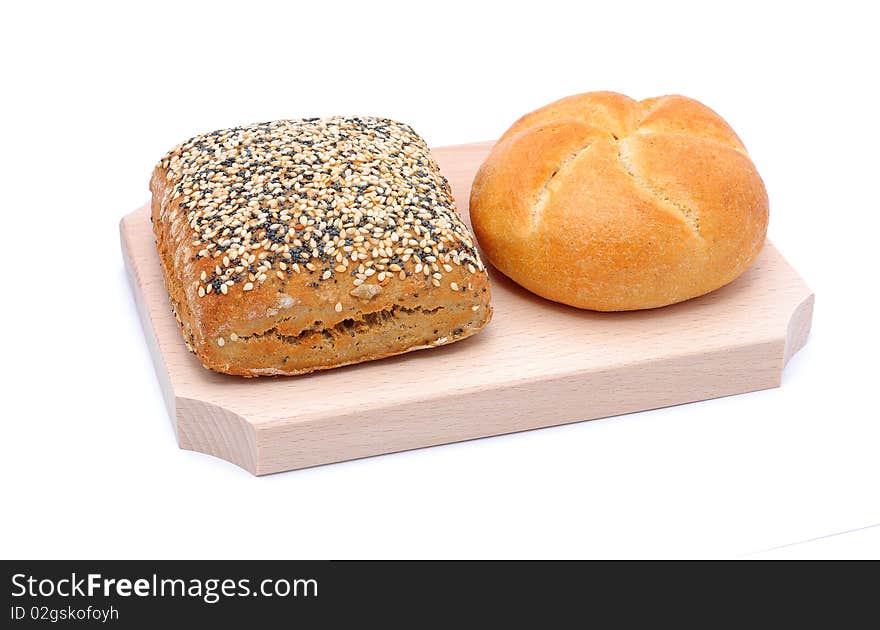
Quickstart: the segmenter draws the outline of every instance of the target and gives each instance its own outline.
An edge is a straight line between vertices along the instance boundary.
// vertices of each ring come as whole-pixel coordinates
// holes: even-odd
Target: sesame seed
[[[225,345],[225,341],[223,337],[219,337],[217,340],[217,342],[218,346],[222,347]]]
[[[237,334],[233,332],[229,334],[229,339],[234,342],[234,341],[238,341],[239,338]]]
[[[378,285],[369,284],[371,285],[360,285],[355,287],[350,293],[350,295],[366,300],[370,300],[381,292],[382,288]]]
[[[253,283],[251,282],[246,282],[243,287],[243,291],[251,291],[254,287]]]
[[[341,312],[343,308],[341,302],[337,302],[334,308],[335,312],[339,313]]]
[[[450,284],[450,288],[454,291],[458,291],[459,289],[459,287],[456,282],[451,282]]]

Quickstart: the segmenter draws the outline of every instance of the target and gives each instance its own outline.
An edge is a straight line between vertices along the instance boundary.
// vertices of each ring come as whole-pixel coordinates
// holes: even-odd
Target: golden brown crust
[[[311,135],[305,136],[295,120],[214,132],[226,142],[258,152],[262,137],[274,141],[272,157],[282,147],[280,162],[265,171],[284,174],[278,179],[291,194],[263,194],[243,201],[256,201],[250,210],[230,192],[260,178],[260,168],[245,171],[248,177],[219,178],[214,172],[235,172],[236,157],[230,152],[214,157],[211,135],[199,136],[174,150],[155,168],[151,181],[153,226],[170,300],[188,345],[208,369],[238,375],[299,374],[383,357],[464,339],[481,329],[491,318],[489,281],[466,229],[456,214],[447,185],[423,141],[407,127],[380,119],[330,119],[302,123]],[[392,136],[401,152],[391,157],[415,165],[384,174],[385,159],[368,160],[386,136]],[[313,165],[305,157],[324,134],[338,134]],[[346,152],[352,142],[359,153],[345,154],[349,168],[330,168],[332,151]],[[355,180],[363,173],[357,200],[346,196],[353,168]],[[206,189],[211,182],[213,195],[187,194],[185,190]],[[360,136],[363,128],[379,133],[378,140]],[[219,197],[231,200],[226,203],[202,203]],[[288,221],[275,229],[280,215]],[[295,148],[284,153],[285,141]]]
[[[475,177],[470,200],[471,221],[485,256],[503,273],[526,288],[546,298],[585,309],[612,311],[660,307],[704,294],[734,280],[753,262],[765,239],[769,206],[763,183],[739,138],[721,117],[699,102],[677,95],[637,101],[616,93],[598,92],[567,97],[522,117],[503,135]]]

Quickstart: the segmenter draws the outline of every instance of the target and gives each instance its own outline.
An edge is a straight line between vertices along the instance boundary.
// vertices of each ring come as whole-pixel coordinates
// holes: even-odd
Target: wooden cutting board
[[[222,457],[258,475],[427,446],[604,417],[779,386],[784,365],[805,343],[811,325],[813,294],[770,242],[752,268],[735,282],[711,294],[680,304],[656,310],[615,314],[581,311],[533,296],[490,268],[495,315],[489,327],[470,339],[447,346],[304,376],[245,379],[208,372],[186,349],[167,300],[150,225],[148,205],[124,217],[120,226],[123,252],[145,332],[180,447]],[[466,218],[472,176],[492,146],[492,142],[438,148],[433,151],[453,190],[459,208]]]

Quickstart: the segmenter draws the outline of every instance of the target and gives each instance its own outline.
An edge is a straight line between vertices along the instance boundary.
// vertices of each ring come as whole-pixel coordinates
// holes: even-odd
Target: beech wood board
[[[186,348],[168,302],[146,205],[123,218],[120,225],[123,253],[145,333],[180,447],[217,456],[259,475],[387,453],[651,409],[779,386],[784,365],[806,342],[812,319],[813,293],[769,241],[753,266],[735,282],[706,296],[661,309],[621,313],[588,312],[547,301],[527,292],[490,267],[494,320],[481,332],[466,340],[445,346],[303,376],[248,379],[209,372]],[[465,220],[472,177],[494,143],[486,142],[433,149]]]

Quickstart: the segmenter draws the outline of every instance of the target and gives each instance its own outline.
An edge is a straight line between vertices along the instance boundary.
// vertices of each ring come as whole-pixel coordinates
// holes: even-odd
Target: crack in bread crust
[[[548,190],[549,186],[553,179],[580,155],[591,147],[596,141],[592,140],[573,152],[562,161],[542,185],[536,197],[531,209],[532,228],[533,232],[538,227],[545,207],[547,203]]]
[[[699,215],[696,210],[674,201],[636,172],[635,167],[629,157],[624,155],[625,150],[620,142],[616,142],[617,155],[623,171],[643,190],[651,195],[655,200],[672,208],[678,213],[698,237],[703,238],[700,230]]]
[[[363,314],[361,318],[347,318],[330,327],[325,327],[321,321],[316,321],[296,335],[285,335],[278,332],[278,327],[274,326],[265,331],[246,336],[242,336],[237,339],[245,342],[252,340],[273,337],[287,344],[296,345],[309,336],[317,333],[330,340],[342,334],[348,334],[352,336],[357,332],[362,332],[370,327],[391,321],[400,313],[431,315],[443,310],[442,305],[432,309],[417,307],[408,308],[401,305],[395,305],[388,309]]]
[[[328,369],[449,344],[467,338],[479,330],[491,317],[491,308],[484,312],[474,311],[472,306],[465,304],[429,308],[398,305],[358,317],[348,318],[328,328],[320,321],[316,321],[304,331],[296,335],[284,335],[274,328],[267,331],[237,338],[233,347],[243,344],[251,344],[257,347],[269,345],[276,360],[265,364],[236,369],[234,373],[244,377],[304,374],[318,370]],[[358,355],[358,346],[364,343],[374,345],[373,352],[365,359]],[[448,313],[462,313],[466,311],[468,316],[453,323],[438,321],[449,317]],[[303,354],[309,355],[314,359],[287,361]]]
[[[664,136],[676,136],[702,142],[708,144],[712,144],[718,147],[734,151],[748,157],[749,155],[746,150],[728,143],[723,142],[715,138],[708,137],[682,131],[677,131],[665,130],[661,131],[647,130],[642,130],[638,128],[621,140],[634,136],[642,136],[642,137],[655,135]]]

